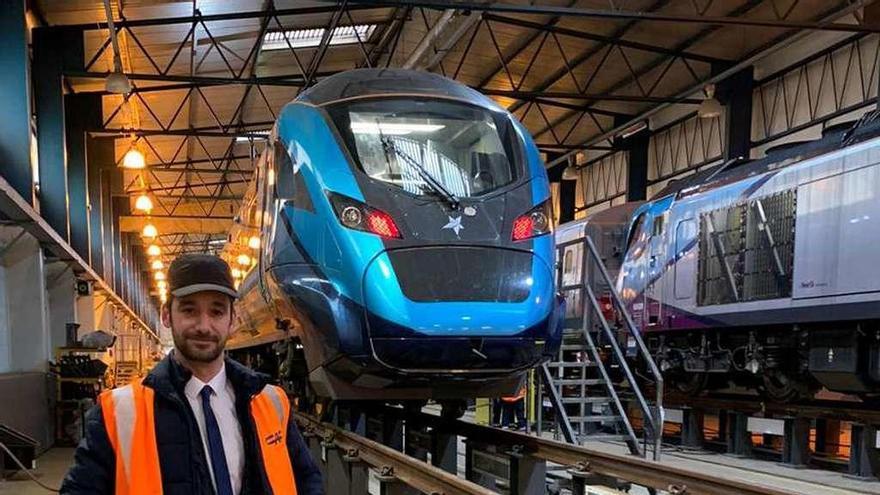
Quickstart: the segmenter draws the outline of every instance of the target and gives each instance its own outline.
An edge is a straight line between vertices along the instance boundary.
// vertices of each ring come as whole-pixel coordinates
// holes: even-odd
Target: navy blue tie
[[[233,495],[232,486],[225,454],[223,447],[222,438],[219,426],[210,404],[210,398],[213,393],[213,389],[207,385],[200,392],[202,403],[210,457],[213,470],[216,487],[217,495]]]

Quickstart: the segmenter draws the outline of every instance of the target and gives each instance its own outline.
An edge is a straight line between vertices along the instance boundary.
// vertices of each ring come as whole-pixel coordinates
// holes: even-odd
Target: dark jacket
[[[194,415],[184,395],[184,387],[192,374],[169,356],[155,366],[143,383],[155,391],[155,419],[160,468],[164,495],[213,495],[214,491],[200,434]],[[75,453],[75,462],[63,482],[60,493],[74,495],[109,495],[115,492],[115,456],[106,431],[99,403],[86,414],[86,433]],[[272,494],[262,461],[254,423],[249,410],[249,400],[263,389],[268,377],[253,371],[228,358],[225,360],[227,377],[235,390],[237,415],[241,424],[245,453],[245,464],[240,495],[255,495]],[[321,474],[292,417],[288,424],[287,446],[293,467],[298,495],[323,494]]]

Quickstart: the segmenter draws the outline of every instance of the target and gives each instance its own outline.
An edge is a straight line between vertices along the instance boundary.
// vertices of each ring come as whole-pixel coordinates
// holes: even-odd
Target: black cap
[[[234,286],[233,279],[228,264],[220,258],[213,255],[192,253],[179,256],[172,261],[168,272],[169,288],[172,295],[176,297],[181,297],[198,292],[209,291],[217,291],[228,295],[234,298],[238,298],[238,293]]]

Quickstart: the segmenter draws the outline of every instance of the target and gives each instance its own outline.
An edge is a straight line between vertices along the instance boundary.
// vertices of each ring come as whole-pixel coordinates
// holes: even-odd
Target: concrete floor
[[[74,448],[53,448],[41,455],[36,462],[37,468],[33,473],[41,482],[55,489],[59,488],[63,478],[72,463]],[[29,495],[46,495],[50,493],[31,480],[23,472],[18,472],[4,481],[0,481],[0,494]]]

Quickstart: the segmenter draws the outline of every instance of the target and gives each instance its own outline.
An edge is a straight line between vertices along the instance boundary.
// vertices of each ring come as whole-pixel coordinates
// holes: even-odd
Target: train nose
[[[369,314],[392,325],[406,328],[417,334],[472,337],[477,336],[502,336],[518,334],[547,317],[553,308],[553,293],[552,272],[545,262],[530,252],[502,248],[443,246],[398,249],[384,252],[373,260],[367,267],[364,280],[364,301]],[[370,335],[375,336],[382,331],[371,326]]]
[[[368,266],[365,276],[365,301],[370,342],[376,358],[388,367],[413,371],[455,370],[465,372],[487,372],[525,368],[540,360],[555,328],[552,272],[545,262],[528,252],[496,248],[443,246],[403,249],[384,252]]]

